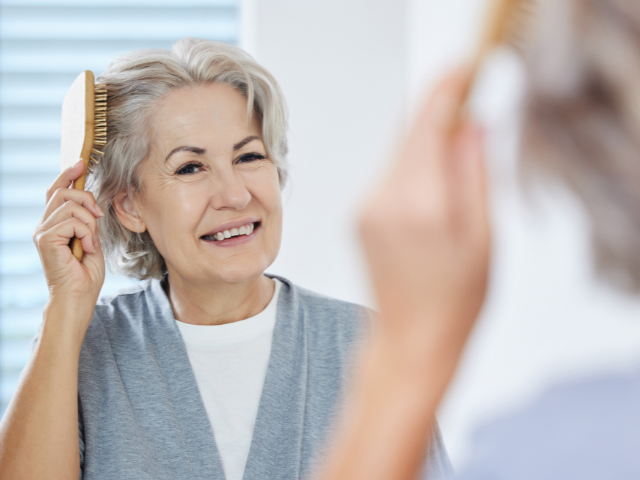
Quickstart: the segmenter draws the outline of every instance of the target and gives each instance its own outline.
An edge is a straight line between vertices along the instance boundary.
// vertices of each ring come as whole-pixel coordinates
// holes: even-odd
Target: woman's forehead
[[[247,102],[245,97],[230,86],[222,84],[212,84],[203,86],[196,86],[173,91],[164,98],[152,118],[154,143],[165,148],[174,149],[177,143],[206,142],[212,148],[216,146],[227,149],[248,136],[253,135],[261,137],[260,125],[255,115],[248,122],[247,115]]]

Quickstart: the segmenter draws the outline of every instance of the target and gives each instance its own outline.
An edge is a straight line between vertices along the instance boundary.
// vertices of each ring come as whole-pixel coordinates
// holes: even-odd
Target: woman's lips
[[[223,239],[221,240],[215,240],[209,239],[202,237],[201,240],[206,242],[206,243],[220,247],[230,247],[239,246],[247,243],[254,239],[258,232],[261,227],[260,222],[254,225],[252,233],[247,235],[241,235]]]
[[[246,217],[248,218],[239,219],[220,225],[213,230],[202,236],[205,237],[213,237],[214,240],[222,240],[230,237],[229,232],[233,230],[237,230],[241,229],[244,225],[245,228],[254,226],[260,224],[260,219],[253,217]],[[223,233],[222,239],[219,235]],[[239,232],[235,231],[234,236]]]

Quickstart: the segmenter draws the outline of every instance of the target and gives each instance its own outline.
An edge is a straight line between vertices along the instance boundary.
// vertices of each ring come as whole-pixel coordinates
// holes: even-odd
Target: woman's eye
[[[177,170],[176,174],[181,175],[187,175],[197,173],[202,169],[202,165],[197,163],[191,163],[184,165]]]
[[[243,155],[238,158],[237,163],[246,163],[251,162],[257,160],[263,160],[267,158],[266,156],[256,153],[248,153]]]

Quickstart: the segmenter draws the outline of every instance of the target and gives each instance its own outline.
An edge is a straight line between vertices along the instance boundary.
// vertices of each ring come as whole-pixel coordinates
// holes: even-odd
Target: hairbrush
[[[519,47],[525,42],[533,14],[535,0],[491,0],[490,6],[479,43],[471,64],[471,70],[463,97],[466,103],[473,85],[485,61],[491,52],[500,45],[508,45]]]
[[[107,139],[107,93],[106,86],[101,84],[95,85],[94,74],[87,69],[77,77],[71,86],[64,99],[62,106],[61,165],[62,170],[72,166],[81,159],[85,162],[84,170],[81,176],[73,182],[71,188],[84,190],[87,175],[97,165],[104,154],[103,149]],[[80,261],[83,255],[83,251],[80,239],[74,237],[70,242],[70,247],[75,257]]]

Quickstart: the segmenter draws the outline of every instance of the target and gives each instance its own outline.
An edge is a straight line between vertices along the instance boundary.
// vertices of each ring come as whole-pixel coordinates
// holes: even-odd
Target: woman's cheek
[[[277,169],[273,163],[269,162],[268,164],[264,164],[252,170],[245,172],[245,183],[251,192],[253,197],[257,197],[262,205],[270,210],[274,208],[281,208],[281,193],[279,177]]]

